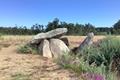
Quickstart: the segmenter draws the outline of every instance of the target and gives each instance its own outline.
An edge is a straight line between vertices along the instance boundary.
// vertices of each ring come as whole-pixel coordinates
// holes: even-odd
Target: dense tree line
[[[38,24],[34,24],[34,25],[30,27],[32,28],[27,28],[26,26],[22,26],[8,27],[0,27],[0,34],[17,35],[34,35],[38,33],[43,32],[49,31],[53,29],[60,28],[67,28],[68,30],[67,36],[68,35],[85,35],[90,32],[93,32],[97,35],[106,35],[108,34],[115,35],[113,34],[118,35],[120,34],[120,20],[117,22],[111,27],[96,27],[89,23],[87,24],[81,24],[75,23],[77,24],[72,23],[68,23],[59,21],[60,20],[56,18],[51,22],[49,22],[46,26]]]

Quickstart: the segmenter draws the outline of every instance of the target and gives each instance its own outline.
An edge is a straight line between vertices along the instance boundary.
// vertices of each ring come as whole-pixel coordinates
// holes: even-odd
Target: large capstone
[[[58,28],[56,29],[55,29],[45,33],[40,33],[33,37],[33,39],[29,42],[32,44],[38,44],[44,39],[58,38],[60,38],[63,34],[67,33],[68,29],[67,31],[67,28]]]
[[[50,39],[50,48],[52,53],[55,58],[57,58],[62,55],[70,52],[70,50],[69,49],[63,41],[58,39]]]

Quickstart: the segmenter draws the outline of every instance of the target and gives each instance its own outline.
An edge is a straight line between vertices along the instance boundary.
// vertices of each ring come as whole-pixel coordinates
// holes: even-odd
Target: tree
[[[89,24],[85,24],[84,26],[83,33],[84,31],[83,35],[86,35],[91,32],[95,32],[95,28],[92,24],[88,23]]]
[[[120,34],[120,20],[118,20],[118,22],[113,25],[114,29],[114,34]]]
[[[114,29],[118,30],[116,29],[120,29],[120,20],[118,20],[118,22],[114,24],[113,28],[114,26]]]
[[[59,19],[57,18],[56,18],[51,22],[49,22],[47,26],[46,31],[49,31],[60,27],[59,23]]]
[[[43,27],[45,26],[38,24],[34,24],[31,28],[32,33],[35,34],[39,33],[44,31]]]
[[[67,28],[68,30],[67,35],[85,35],[89,33],[89,32],[93,32],[98,35],[114,34],[120,34],[120,20],[113,25],[113,27],[96,27],[89,23],[87,24],[81,24],[75,23],[77,24],[64,22],[59,21],[58,17],[57,19],[56,17],[53,21],[48,23],[47,26],[44,26],[37,23],[37,24],[32,25],[32,26],[33,27],[29,28],[25,26],[20,26],[16,25],[13,27],[9,26],[11,27],[8,27],[4,26],[0,27],[0,32],[1,34],[5,34],[8,35],[6,34],[15,35],[35,35],[35,34],[43,32],[52,30],[58,28]]]

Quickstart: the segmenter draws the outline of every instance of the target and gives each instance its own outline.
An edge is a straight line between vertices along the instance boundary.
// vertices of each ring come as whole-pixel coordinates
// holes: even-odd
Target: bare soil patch
[[[12,46],[2,48],[0,51],[0,80],[79,80],[79,79],[76,74],[71,71],[71,72],[67,70],[63,69],[55,63],[54,62],[53,60],[44,58],[39,55],[27,54],[20,54],[16,53],[16,50],[17,46],[15,45],[10,45]]]

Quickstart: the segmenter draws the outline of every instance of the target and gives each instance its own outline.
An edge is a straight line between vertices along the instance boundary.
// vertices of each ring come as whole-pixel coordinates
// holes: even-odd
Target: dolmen
[[[68,30],[66,29],[68,28],[59,28],[52,30],[45,33],[40,33],[34,36],[29,43],[33,45],[37,45],[39,54],[40,54],[44,57],[51,58],[55,57],[53,58],[57,58],[62,55],[66,53],[69,53],[70,51],[68,47],[69,43],[68,44],[68,39],[66,38],[60,38],[65,34],[66,34]]]
[[[40,33],[36,35],[31,39],[29,43],[32,45],[37,46],[38,50],[38,53],[42,55],[44,57],[51,58],[55,57],[53,58],[57,58],[62,55],[66,53],[70,53],[71,52],[76,54],[79,55],[81,54],[83,49],[87,46],[88,47],[92,45],[93,43],[94,33],[90,32],[92,33],[88,33],[88,34],[84,41],[77,47],[72,50],[71,50],[68,48],[69,44],[69,42],[67,38],[65,37],[63,38],[62,36],[66,34],[68,30],[66,29],[68,28],[58,28],[53,30],[52,30],[45,33]]]

